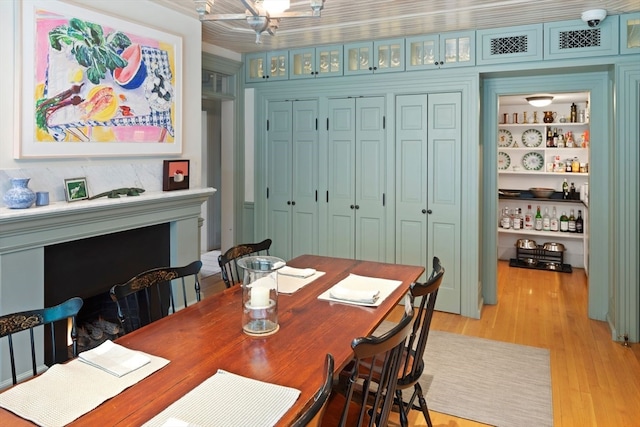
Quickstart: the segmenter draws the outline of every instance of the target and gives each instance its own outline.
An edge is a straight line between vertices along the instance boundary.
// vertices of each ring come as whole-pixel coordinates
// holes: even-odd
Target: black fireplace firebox
[[[88,323],[99,318],[117,323],[115,304],[110,299],[108,293],[113,284],[123,283],[138,274],[148,269],[170,265],[170,224],[164,223],[85,239],[46,246],[44,260],[44,294],[45,306],[54,306],[74,296],[80,296],[85,302],[78,316],[78,324]],[[49,366],[54,363],[60,363],[68,359],[67,333],[67,324],[56,324],[56,343],[51,342],[50,334],[45,333],[45,363]],[[56,360],[51,360],[51,345],[56,345]]]

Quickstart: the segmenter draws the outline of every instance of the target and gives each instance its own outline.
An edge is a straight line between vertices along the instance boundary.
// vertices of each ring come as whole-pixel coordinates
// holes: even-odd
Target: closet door
[[[384,261],[385,237],[384,221],[385,217],[384,194],[385,160],[384,97],[329,100],[328,159],[328,233],[327,237],[329,254],[333,256],[378,261]]]
[[[431,270],[432,256],[438,256],[447,271],[439,292],[437,310],[460,313],[460,288],[459,281],[460,237],[461,121],[461,97],[459,93],[423,94],[397,96],[396,102],[396,263],[424,265],[428,275]]]
[[[268,154],[267,175],[268,179],[267,220],[268,235],[273,241],[270,253],[286,260],[305,253],[316,254],[318,249],[318,206],[317,199],[318,165],[317,101],[278,101],[269,104]]]

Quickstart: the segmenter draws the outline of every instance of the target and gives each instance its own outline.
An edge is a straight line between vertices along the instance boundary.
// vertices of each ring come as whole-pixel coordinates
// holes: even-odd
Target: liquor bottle
[[[548,207],[546,207],[545,210],[543,217],[543,225],[542,227],[543,231],[550,231],[550,217]]]
[[[568,231],[571,232],[576,232],[576,220],[575,216],[574,211],[575,210],[571,209],[568,221]]]
[[[509,229],[511,224],[511,221],[509,213],[509,209],[510,208],[506,207],[503,210],[501,220],[501,227],[505,229]]]
[[[528,205],[528,209],[525,215],[524,225],[524,229],[528,230],[532,230],[534,227],[534,214],[533,214],[531,205]]]
[[[581,210],[578,210],[578,216],[576,220],[576,232],[579,233],[584,233],[584,222],[582,217]]]
[[[563,199],[567,200],[569,197],[569,186],[566,178],[565,178],[562,185],[563,197]]]
[[[576,200],[577,199],[576,194],[576,188],[574,182],[572,182],[570,186],[569,195],[569,199],[574,200]]]
[[[541,231],[543,228],[543,220],[540,209],[540,207],[538,204],[534,224],[534,229],[538,231]]]
[[[515,208],[512,213],[513,213],[512,218],[512,227],[514,230],[518,230],[522,228],[522,222],[520,213],[520,209],[516,208]]]
[[[584,117],[584,122],[587,123],[590,121],[590,116],[589,103],[587,100],[586,104],[584,112],[585,112]]]
[[[577,107],[575,103],[572,103],[570,109],[570,122],[572,123],[576,123],[577,121]]]
[[[556,232],[559,231],[559,220],[557,216],[557,212],[555,206],[554,206],[552,210],[552,213],[550,221],[550,231]]]
[[[557,128],[554,128],[553,135],[553,147],[558,147],[558,133]]]
[[[567,216],[566,217],[566,212],[563,211],[561,216],[560,217],[560,231],[563,232],[568,232],[569,230],[569,220]]]

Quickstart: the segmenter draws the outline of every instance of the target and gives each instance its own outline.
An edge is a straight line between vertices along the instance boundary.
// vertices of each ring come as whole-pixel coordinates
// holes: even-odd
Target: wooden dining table
[[[243,333],[241,324],[242,310],[241,305],[242,291],[240,286],[235,286],[213,295],[208,295],[201,301],[117,339],[117,344],[168,359],[169,364],[74,421],[72,426],[138,426],[149,420],[221,369],[239,375],[300,390],[300,395],[296,402],[280,420],[278,426],[290,425],[310,403],[323,382],[326,353],[331,353],[335,361],[335,371],[339,372],[353,358],[351,343],[355,337],[370,335],[406,294],[410,285],[423,274],[423,267],[309,255],[303,255],[287,262],[290,267],[311,268],[327,273],[290,295],[280,294],[278,298],[278,322],[280,327],[276,334],[263,337],[253,337]],[[350,274],[397,280],[403,282],[377,308],[317,299],[319,295]],[[0,407],[0,426],[31,425],[31,423]]]

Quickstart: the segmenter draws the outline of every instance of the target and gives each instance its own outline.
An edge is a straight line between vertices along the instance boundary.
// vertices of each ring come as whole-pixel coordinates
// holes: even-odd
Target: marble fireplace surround
[[[15,210],[0,207],[0,314],[44,307],[44,248],[49,245],[83,239],[153,225],[169,223],[170,241],[170,259],[172,265],[183,265],[199,258],[199,220],[201,213],[201,205],[216,191],[212,188],[167,191],[146,192],[137,197],[123,197],[116,199],[103,198],[69,203],[56,202],[46,206]],[[11,381],[6,340],[2,340],[0,351],[0,390]],[[28,345],[28,338],[15,341],[19,354],[27,354],[19,347]],[[23,366],[17,366],[18,373],[30,371],[28,356]],[[38,331],[37,341],[43,342],[42,331]],[[43,354],[38,354],[38,365],[43,363]]]

